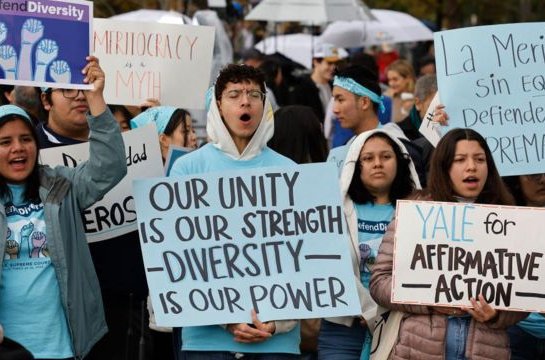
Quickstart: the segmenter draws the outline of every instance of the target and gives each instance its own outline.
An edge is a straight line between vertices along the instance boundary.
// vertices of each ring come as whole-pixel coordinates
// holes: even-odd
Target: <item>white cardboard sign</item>
[[[470,306],[470,298],[482,293],[486,301],[498,309],[507,309],[521,311],[545,311],[545,292],[542,285],[545,278],[544,236],[545,228],[545,208],[538,208],[424,201],[398,201],[396,208],[396,226],[392,291],[392,302],[423,305]]]

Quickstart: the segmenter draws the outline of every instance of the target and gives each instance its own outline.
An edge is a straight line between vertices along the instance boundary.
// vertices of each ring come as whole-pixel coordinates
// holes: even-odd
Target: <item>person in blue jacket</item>
[[[276,166],[281,167],[295,166],[293,161],[277,153],[266,146],[274,131],[273,110],[266,96],[264,74],[259,70],[249,66],[232,64],[223,68],[218,77],[212,93],[208,93],[209,109],[207,117],[207,132],[210,140],[208,144],[176,160],[169,176],[179,177],[216,171]],[[297,321],[280,321],[260,322],[254,311],[252,313],[253,324],[246,323],[192,327],[184,327],[182,331],[182,355],[185,360],[202,359],[237,359],[244,355],[244,359],[296,359],[299,353],[300,331]]]

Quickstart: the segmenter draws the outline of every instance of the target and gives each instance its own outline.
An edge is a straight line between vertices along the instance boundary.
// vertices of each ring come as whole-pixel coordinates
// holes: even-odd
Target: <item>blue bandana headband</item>
[[[130,120],[131,129],[141,127],[153,122],[155,123],[158,134],[163,134],[170,121],[173,114],[177,109],[176,107],[168,106],[158,106],[156,107],[152,107],[143,112]]]
[[[353,78],[334,76],[333,86],[338,86],[346,90],[359,96],[364,96],[369,98],[373,102],[379,104],[379,108],[382,114],[385,112],[385,107],[383,103],[383,96],[380,96],[372,91],[361,85],[352,79]]]
[[[26,112],[26,111],[19,107],[15,105],[7,104],[9,105],[6,105],[0,106],[0,118],[2,118],[9,115],[17,115],[22,117],[27,120],[32,124],[32,120]]]

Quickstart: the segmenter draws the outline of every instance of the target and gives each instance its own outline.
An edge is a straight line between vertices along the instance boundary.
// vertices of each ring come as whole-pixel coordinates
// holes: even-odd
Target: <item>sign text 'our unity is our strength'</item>
[[[256,309],[262,321],[359,314],[360,307],[353,277],[336,176],[330,164],[313,164],[284,169],[265,168],[246,171],[204,174],[182,178],[167,178],[134,181],[134,190],[142,249],[152,301],[158,324],[170,326],[207,325],[223,323],[250,322],[251,309]]]

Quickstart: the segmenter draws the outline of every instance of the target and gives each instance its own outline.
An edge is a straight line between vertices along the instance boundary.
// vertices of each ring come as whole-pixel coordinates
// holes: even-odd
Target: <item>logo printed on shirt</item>
[[[41,211],[43,209],[43,205],[42,203],[36,204],[32,203],[19,206],[13,205],[12,203],[8,203],[5,208],[6,214],[6,216],[12,216],[17,215],[21,216],[26,217],[30,216],[33,212]]]
[[[373,234],[384,234],[386,231],[387,227],[389,223],[388,221],[373,221],[358,219],[358,231]]]
[[[4,260],[49,258],[49,253],[47,243],[47,237],[45,231],[45,223],[43,219],[43,203],[38,204],[30,203],[18,206],[8,202],[6,205],[6,213],[8,220],[8,224],[5,253]]]

